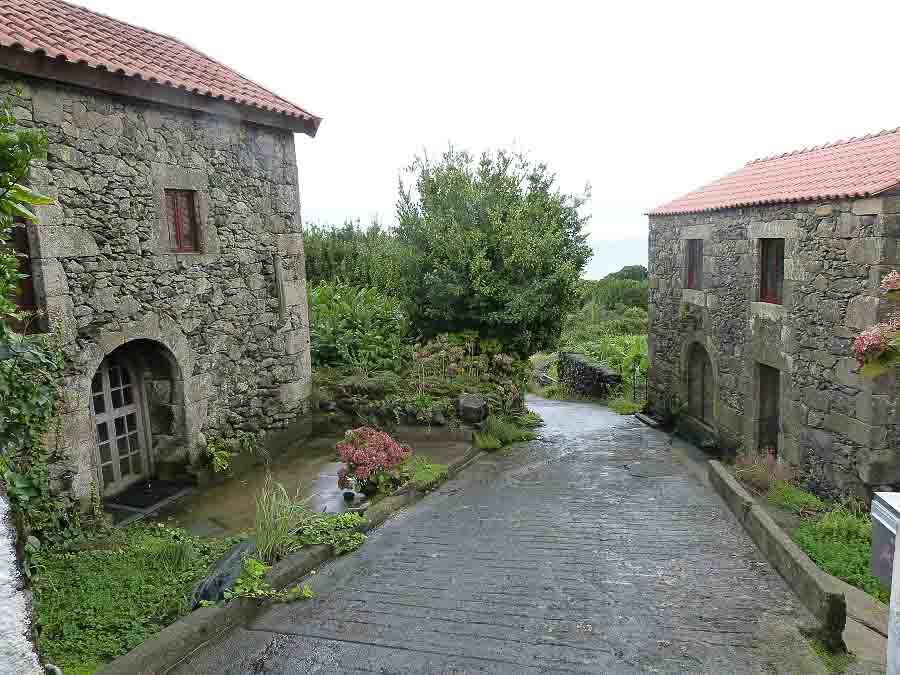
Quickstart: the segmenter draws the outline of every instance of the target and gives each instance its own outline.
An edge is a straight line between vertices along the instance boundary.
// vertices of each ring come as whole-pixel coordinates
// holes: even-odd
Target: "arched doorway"
[[[177,364],[166,347],[152,340],[138,339],[121,346],[104,358],[92,379],[90,408],[95,432],[97,477],[104,496],[116,495],[138,481],[154,476],[161,453],[184,444],[183,415],[177,412],[183,405],[183,392]]]
[[[104,360],[92,380],[91,410],[95,425],[99,471],[104,494],[110,494],[120,491],[146,474],[149,469],[148,463],[146,430],[138,378],[126,361],[113,355]]]
[[[695,342],[691,345],[688,355],[687,370],[688,414],[697,419],[711,426],[714,422],[713,404],[714,398],[714,389],[712,365],[705,349],[700,343]]]

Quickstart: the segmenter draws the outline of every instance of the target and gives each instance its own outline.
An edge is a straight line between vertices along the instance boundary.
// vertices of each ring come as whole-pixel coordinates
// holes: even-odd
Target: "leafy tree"
[[[408,169],[413,181],[407,186],[401,181],[398,203],[398,238],[408,248],[403,261],[403,292],[414,327],[427,338],[442,332],[476,331],[483,339],[499,339],[508,352],[525,355],[554,346],[559,338],[564,315],[578,304],[577,281],[591,253],[582,230],[587,219],[578,212],[587,197],[564,194],[555,186],[555,178],[546,165],[532,162],[525,156],[504,152],[486,153],[476,160],[468,153],[450,148],[437,162],[418,156]]]
[[[607,280],[616,279],[636,281],[648,281],[649,275],[647,268],[641,265],[631,265],[629,266],[625,266],[617,272],[612,273],[603,278]]]
[[[402,247],[391,231],[382,227],[376,220],[364,229],[358,221],[346,221],[343,226],[337,227],[315,224],[306,227],[304,233],[304,246],[307,279],[310,284],[341,281],[358,288],[373,288],[392,296],[397,296],[401,287],[400,278]]]

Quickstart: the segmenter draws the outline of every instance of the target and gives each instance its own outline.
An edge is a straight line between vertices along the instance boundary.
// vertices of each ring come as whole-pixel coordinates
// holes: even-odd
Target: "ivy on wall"
[[[69,499],[51,493],[50,466],[61,458],[54,457],[46,442],[57,423],[57,405],[61,392],[64,361],[58,338],[55,334],[32,336],[21,335],[14,327],[27,324],[33,317],[17,308],[15,300],[22,278],[18,256],[11,244],[17,222],[36,222],[33,206],[52,203],[52,199],[37,193],[25,185],[30,163],[46,156],[47,138],[42,130],[18,127],[12,112],[12,102],[8,97],[0,108],[0,479],[13,506],[17,525],[26,553],[48,543],[54,543],[79,533],[79,513]]]

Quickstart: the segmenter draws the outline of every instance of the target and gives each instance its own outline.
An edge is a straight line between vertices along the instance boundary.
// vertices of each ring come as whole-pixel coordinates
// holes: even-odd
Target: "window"
[[[784,239],[762,239],[760,253],[761,267],[760,300],[767,303],[782,304],[783,298],[784,263]]]
[[[686,287],[692,289],[703,289],[703,239],[690,239],[686,241],[687,247],[686,253],[687,261],[687,270]]]
[[[169,236],[170,252],[194,252],[198,250],[197,216],[194,190],[165,190],[165,205]]]
[[[25,277],[19,279],[15,293],[9,299],[15,304],[18,311],[25,312],[33,312],[37,309],[29,242],[26,224],[17,218],[10,232],[11,238],[6,245],[15,252],[18,258],[18,272]],[[28,333],[36,330],[36,326],[30,321],[21,322],[15,321],[12,326],[16,331]]]
[[[780,423],[780,370],[761,364],[759,368],[759,448],[778,450],[778,442]]]

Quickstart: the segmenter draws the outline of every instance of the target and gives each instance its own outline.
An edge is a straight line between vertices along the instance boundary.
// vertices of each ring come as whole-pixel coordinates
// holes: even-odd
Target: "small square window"
[[[783,303],[784,259],[784,239],[762,239],[760,246],[761,273],[760,280],[760,301],[779,305]]]
[[[196,209],[195,192],[191,190],[165,190],[165,210],[169,235],[169,247],[171,252],[198,252],[198,221]]]
[[[686,251],[686,288],[699,290],[703,288],[703,239],[690,239],[686,241],[687,246]]]

